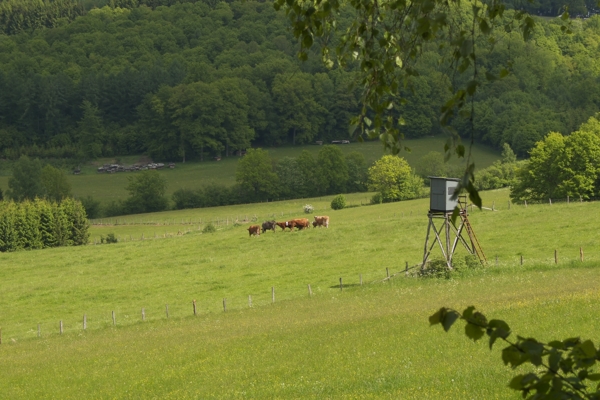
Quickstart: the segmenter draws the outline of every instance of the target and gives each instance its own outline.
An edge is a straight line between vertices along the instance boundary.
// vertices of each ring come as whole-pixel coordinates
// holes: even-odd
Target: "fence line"
[[[372,284],[391,282],[392,278],[402,276],[407,277],[416,275],[414,272],[421,269],[421,263],[415,264],[410,267],[407,261],[404,268],[394,273],[390,272],[389,267],[385,269],[385,277],[382,279],[377,279],[369,283]],[[328,288],[332,289],[339,288],[340,291],[351,286],[363,286],[363,275],[359,273],[358,280],[359,284],[349,284],[340,276],[339,283]],[[101,326],[108,327],[112,321],[112,326],[117,326],[118,321],[116,312],[113,309],[110,314],[110,319],[100,320]],[[196,300],[193,300],[189,306],[189,312],[191,316],[198,316]],[[275,286],[271,286],[271,302],[263,301],[263,305],[271,304],[275,304]],[[88,314],[84,312],[83,317],[82,331],[86,331],[88,327]],[[65,330],[62,318],[58,325],[58,332],[54,331],[62,336]],[[549,265],[557,265],[559,260],[558,257],[558,250],[554,249],[554,264],[551,260]],[[146,314],[146,309],[144,306],[141,310],[141,322],[147,321]],[[579,261],[584,262],[584,252],[583,247],[579,247]],[[524,266],[524,256],[521,254],[515,265]],[[227,312],[227,298],[222,298],[222,306],[223,312]],[[165,304],[165,315],[166,319],[170,319],[169,304]],[[254,308],[252,295],[248,295],[248,308]],[[41,339],[41,324],[37,323],[37,337]],[[310,284],[307,285],[309,298],[313,298],[313,292]],[[2,344],[2,329],[0,326],[0,344]],[[498,258],[496,255],[496,266],[498,266]],[[158,317],[154,320],[161,318]]]

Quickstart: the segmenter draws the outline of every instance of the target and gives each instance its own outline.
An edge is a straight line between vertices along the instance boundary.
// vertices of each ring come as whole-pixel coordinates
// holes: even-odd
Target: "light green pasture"
[[[199,209],[120,218],[117,225],[92,226],[93,239],[111,232],[123,238],[130,235],[134,240],[120,243],[0,254],[0,323],[3,343],[0,347],[0,392],[8,398],[57,397],[142,398],[518,398],[504,387],[513,373],[503,366],[496,349],[490,353],[485,344],[471,344],[459,331],[445,335],[439,327],[428,328],[427,317],[441,306],[464,307],[473,303],[491,317],[505,318],[517,333],[545,340],[580,335],[599,341],[600,238],[595,217],[600,211],[600,203],[509,205],[507,190],[483,192],[484,205],[497,211],[473,211],[469,219],[490,262],[485,270],[464,273],[451,280],[422,280],[404,276],[405,261],[414,266],[422,257],[427,222],[428,199],[361,207],[368,195],[348,196],[354,207],[338,211],[327,210],[329,198]],[[249,222],[234,227],[230,218],[285,219],[302,216],[302,206],[308,202],[331,218],[331,227],[294,232],[268,232],[258,237],[248,237]],[[203,234],[197,229],[210,220],[228,221],[211,234]],[[81,331],[83,313],[88,318],[88,331]],[[192,317],[192,299],[197,301],[198,317]],[[397,276],[383,283],[387,268]],[[170,233],[167,238],[153,237],[153,231]],[[111,310],[116,312],[117,328],[112,327]],[[62,338],[58,333],[60,319],[66,328]],[[585,262],[579,262],[579,247],[584,249]],[[145,308],[147,321],[141,323],[141,308]],[[271,304],[271,287],[275,288],[275,304]],[[41,326],[42,339],[37,339],[37,323]],[[554,249],[558,251],[558,265],[554,265]],[[340,276],[347,287],[339,291]],[[308,283],[315,295],[308,299]],[[255,307],[247,308],[249,294]],[[165,310],[167,303],[171,317],[167,320]],[[358,287],[360,273],[365,285]],[[228,312],[222,312],[225,298]]]

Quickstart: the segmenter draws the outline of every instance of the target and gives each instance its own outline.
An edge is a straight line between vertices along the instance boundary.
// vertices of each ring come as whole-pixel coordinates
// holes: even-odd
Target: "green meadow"
[[[447,335],[438,327],[429,328],[427,317],[443,305],[459,309],[473,304],[490,317],[506,319],[517,334],[548,340],[580,335],[598,342],[600,302],[600,240],[594,216],[600,212],[600,203],[509,205],[507,190],[483,192],[484,206],[495,210],[474,210],[469,218],[489,261],[485,269],[463,270],[447,280],[428,280],[404,275],[405,264],[417,265],[422,257],[427,224],[428,199],[365,206],[368,194],[349,195],[350,208],[333,212],[328,207],[331,197],[304,200],[177,211],[107,220],[92,226],[92,243],[111,232],[120,238],[120,243],[0,254],[0,325],[2,329],[0,393],[7,398],[351,398],[519,398],[506,385],[515,372],[502,365],[499,348],[490,351],[486,343],[471,343],[458,327]],[[308,203],[331,218],[331,227],[294,232],[269,232],[250,238],[246,229],[252,220],[283,219],[303,216],[302,206]],[[218,224],[215,233],[201,233],[208,221]],[[87,331],[82,330],[83,314],[87,316]],[[197,316],[193,316],[192,301],[196,300]],[[65,333],[58,334],[61,319]],[[393,276],[385,282],[387,268]],[[582,247],[585,261],[578,260]]]
[[[119,162],[128,165],[138,162],[142,159],[148,162],[147,157],[125,156],[115,159],[101,159],[82,166],[82,173],[78,175],[69,175],[69,180],[72,186],[72,192],[77,197],[91,196],[104,204],[114,200],[125,199],[128,195],[126,189],[127,179],[133,173],[100,174],[96,172],[97,167],[107,163]],[[218,161],[176,163],[176,168],[172,170],[167,168],[160,171],[161,175],[167,180],[167,196],[171,196],[173,192],[181,188],[197,188],[209,183],[216,183],[230,185],[235,184],[235,172],[239,157],[228,157]],[[406,140],[406,145],[412,150],[401,154],[413,166],[425,155],[431,151],[443,152],[445,140],[441,136],[421,139]],[[383,156],[383,148],[379,141],[338,145],[345,154],[355,151],[362,153],[369,165]],[[269,154],[275,161],[285,157],[296,157],[304,150],[308,150],[316,157],[322,146],[308,145],[306,146],[268,148]],[[479,144],[473,147],[473,157],[478,168],[485,168],[500,158],[498,151]],[[10,173],[10,165],[4,161],[0,170],[0,187],[4,192],[8,187],[8,181]],[[454,158],[448,162],[459,163],[458,159]]]

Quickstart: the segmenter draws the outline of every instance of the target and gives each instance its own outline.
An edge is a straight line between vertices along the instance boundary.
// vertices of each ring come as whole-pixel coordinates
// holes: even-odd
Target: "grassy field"
[[[358,206],[365,195],[349,196],[354,207],[339,211],[326,210],[329,198],[182,211],[122,218],[91,227],[94,239],[111,232],[121,237],[121,243],[0,254],[0,321],[3,343],[0,347],[0,393],[9,398],[53,397],[62,398],[88,397],[232,398],[518,398],[505,386],[513,372],[503,366],[498,350],[490,352],[485,343],[471,344],[458,330],[445,335],[439,328],[428,328],[427,317],[442,305],[460,308],[473,303],[490,316],[506,319],[517,333],[545,340],[580,335],[598,341],[600,301],[600,242],[593,216],[600,212],[600,202],[508,207],[508,191],[502,190],[483,193],[484,205],[498,211],[474,211],[469,218],[490,261],[486,269],[465,272],[450,280],[422,280],[401,274],[383,283],[387,267],[393,274],[420,261],[427,225],[427,199],[372,206]],[[331,227],[290,233],[272,232],[249,239],[245,223],[235,227],[231,219],[301,216],[302,205],[308,202],[331,217]],[[215,233],[203,234],[197,228],[216,220],[221,221]],[[192,316],[192,299],[197,301],[199,316]],[[88,331],[80,329],[84,312],[88,320]],[[64,321],[65,334],[58,335],[59,321]],[[579,262],[579,247],[583,247],[586,261]],[[112,327],[111,310],[116,312],[117,327]],[[346,287],[340,292],[338,278],[342,277]],[[271,287],[275,288],[276,304],[272,304]],[[314,295],[309,299],[306,285],[310,284]],[[141,308],[146,310],[146,321],[141,323]],[[169,304],[170,319],[166,318],[164,305]],[[41,326],[42,338],[37,338],[37,323]],[[558,264],[554,265],[554,250],[558,250]],[[247,308],[249,294],[255,307]],[[366,285],[358,286],[360,273]],[[229,311],[223,313],[223,298]]]
[[[235,171],[239,157],[230,157],[217,161],[178,163],[174,170],[165,169],[160,172],[167,180],[167,193],[170,197],[173,192],[181,188],[196,188],[208,183],[214,182],[227,185],[235,183]],[[97,174],[96,169],[98,165],[115,162],[115,159],[103,159],[82,167],[81,175],[69,175],[73,193],[76,197],[85,197],[89,195],[105,204],[112,200],[125,199],[129,193],[125,190],[127,179],[132,173],[104,174]],[[443,152],[445,139],[440,137],[405,141],[412,151],[401,154],[413,165],[422,157],[431,151]],[[383,148],[379,142],[365,142],[338,146],[345,152],[358,151],[363,154],[369,164],[380,158],[383,154]],[[499,153],[486,146],[476,145],[473,150],[473,156],[478,168],[484,168],[490,165],[499,158]],[[321,146],[307,146],[268,148],[270,156],[275,160],[288,156],[295,157],[303,150],[308,150],[316,156]],[[0,175],[0,188],[4,191],[8,188],[9,170],[5,168]],[[118,158],[121,163],[128,165],[139,161],[140,157],[132,156]],[[456,159],[449,162],[458,163]]]

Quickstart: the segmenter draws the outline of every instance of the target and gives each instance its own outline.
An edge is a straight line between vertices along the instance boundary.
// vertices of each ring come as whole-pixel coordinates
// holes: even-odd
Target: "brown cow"
[[[290,225],[288,225],[289,221],[286,221],[282,222],[276,222],[276,225],[280,227],[284,232],[286,228],[290,228],[291,231],[293,227]]]
[[[314,219],[317,227],[318,226],[324,226],[324,227],[328,228],[329,222],[329,217],[327,216],[315,216]]]
[[[310,227],[310,223],[308,219],[304,218],[299,218],[301,219],[294,219],[287,222],[291,222],[292,226],[293,227],[297,227],[299,231],[305,228],[309,228]]]
[[[260,236],[261,228],[259,225],[253,225],[248,228],[249,234],[249,236],[255,235],[256,236]]]
[[[316,228],[318,224],[317,221],[314,221],[312,222],[313,228]]]

